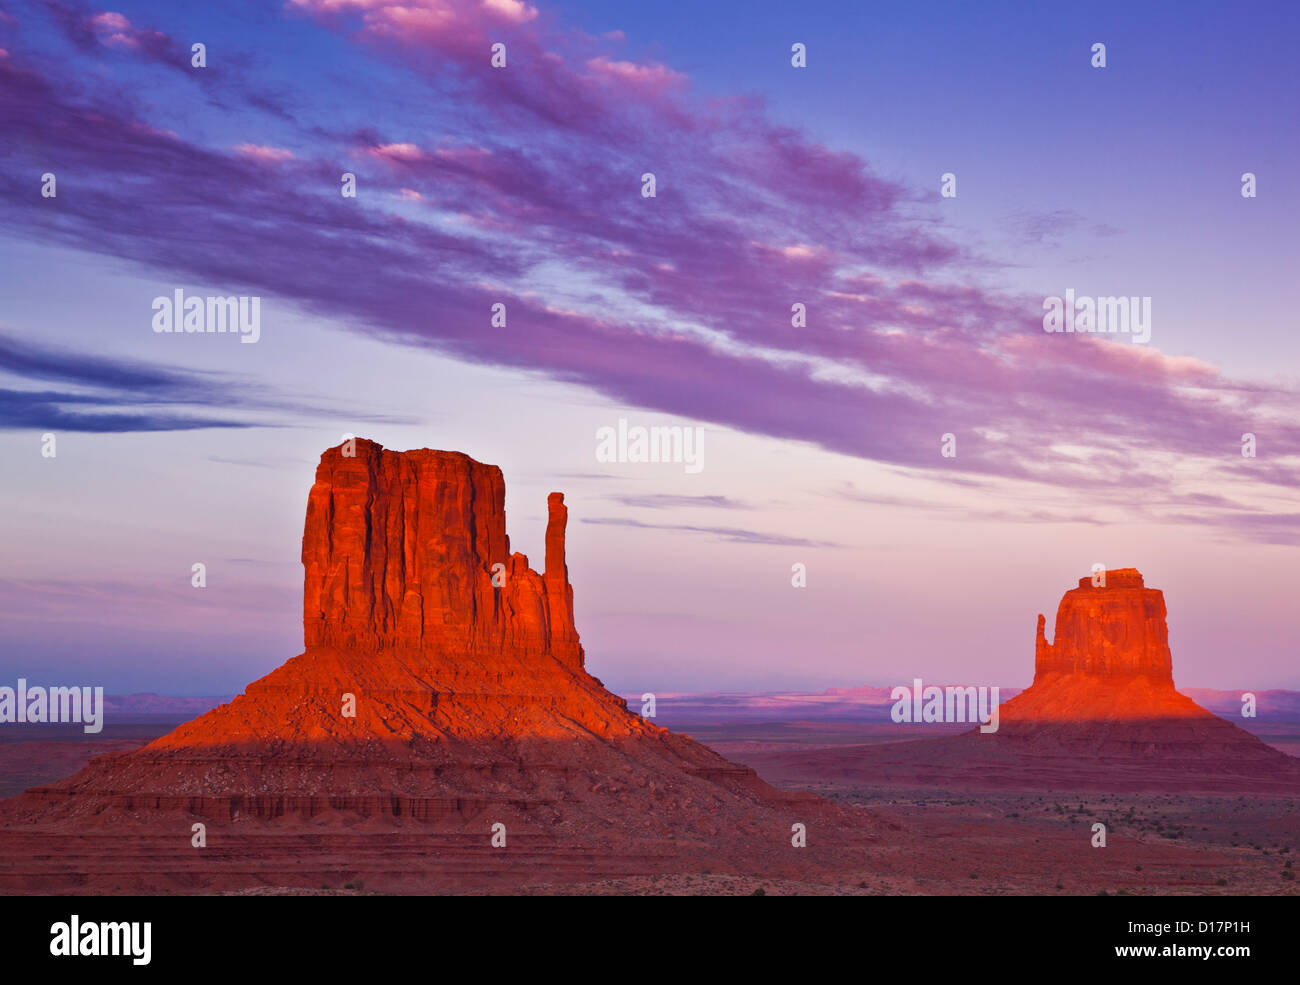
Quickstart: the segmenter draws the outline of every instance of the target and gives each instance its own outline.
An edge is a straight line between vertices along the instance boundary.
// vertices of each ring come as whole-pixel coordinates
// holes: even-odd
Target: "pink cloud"
[[[535,7],[517,0],[483,0],[482,5],[488,11],[504,20],[516,23],[525,23],[536,18],[538,13]]]
[[[429,156],[416,145],[409,143],[390,143],[367,148],[366,152],[376,159],[392,162],[412,163],[424,160]]]
[[[91,24],[98,28],[115,31],[125,31],[131,28],[130,20],[120,13],[114,12],[103,12],[90,19]]]
[[[356,10],[396,17],[422,15],[444,18],[469,18],[485,14],[491,18],[516,23],[527,23],[538,16],[536,8],[520,0],[290,0],[290,6],[302,8],[312,12],[331,13],[350,10]]]
[[[479,51],[487,62],[486,39],[492,29],[519,27],[535,20],[539,14],[536,8],[519,0],[290,0],[290,5],[307,13],[326,16],[349,11],[361,12],[365,34],[375,38],[433,41],[462,52]]]
[[[645,65],[623,60],[612,60],[604,56],[598,56],[587,61],[587,67],[597,75],[639,85],[657,86],[675,85],[686,81],[687,77],[660,64],[651,64]]]
[[[280,164],[294,159],[295,155],[287,149],[248,143],[243,143],[234,148],[238,153],[244,156],[261,162],[273,164]]]
[[[63,33],[79,47],[84,48],[96,44],[130,53],[142,58],[177,69],[189,70],[189,52],[162,31],[137,26],[124,14],[114,11],[104,11],[94,14],[87,14],[82,6],[51,2],[46,5],[54,22]],[[221,73],[213,71],[214,77]]]
[[[136,28],[126,16],[117,12],[106,11],[91,17],[88,22],[104,44],[136,49],[146,46],[153,47],[171,42],[166,35],[159,32]]]

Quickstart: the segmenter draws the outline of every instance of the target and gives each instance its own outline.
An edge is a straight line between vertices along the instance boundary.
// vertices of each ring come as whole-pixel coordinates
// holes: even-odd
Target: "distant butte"
[[[1203,708],[1175,689],[1164,593],[1146,587],[1142,575],[1133,567],[1105,571],[1103,586],[1086,577],[1063,595],[1056,614],[1054,643],[1046,642],[1044,615],[1038,616],[1035,650],[1035,674],[1032,686],[1002,705],[998,740],[1043,750],[1058,748],[1088,756],[1119,756],[1148,761],[1155,767],[1194,762],[1212,778],[1255,767],[1287,769],[1299,764],[1242,729]]]
[[[743,757],[773,783],[804,783],[816,778],[929,786],[1178,791],[1300,792],[1300,761],[1270,746],[1243,729],[1208,711],[1175,689],[1164,593],[1147,587],[1136,568],[1106,570],[1103,588],[1087,576],[1062,597],[1056,616],[1054,642],[1047,642],[1044,615],[1037,617],[1034,684],[1000,706],[998,731],[985,734],[976,729],[955,736],[801,753],[767,753]]]

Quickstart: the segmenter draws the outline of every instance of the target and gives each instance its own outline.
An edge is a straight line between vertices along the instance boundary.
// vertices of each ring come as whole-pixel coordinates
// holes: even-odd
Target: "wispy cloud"
[[[37,345],[0,332],[0,379],[9,376],[13,381],[62,384],[63,389],[0,387],[0,430],[37,429],[99,433],[234,428],[289,424],[301,416],[324,414],[328,409],[317,403],[289,399],[220,373],[187,371],[141,361],[100,356]],[[362,421],[402,421],[389,414],[351,414]]]
[[[643,495],[622,494],[608,497],[614,501],[633,507],[655,509],[708,508],[736,510],[746,510],[754,508],[749,504],[724,495],[641,494]]]
[[[583,523],[602,525],[612,525],[644,529],[706,534],[727,542],[764,545],[815,548],[837,548],[843,545],[822,541],[793,537],[741,528],[679,524],[664,524],[648,523],[629,518],[581,518]]]
[[[1048,211],[1017,210],[1005,216],[1003,222],[1018,243],[1039,248],[1056,249],[1067,239],[1082,233],[1098,238],[1109,238],[1120,234],[1121,230],[1108,224],[1089,222],[1083,215],[1072,209],[1057,209]]]

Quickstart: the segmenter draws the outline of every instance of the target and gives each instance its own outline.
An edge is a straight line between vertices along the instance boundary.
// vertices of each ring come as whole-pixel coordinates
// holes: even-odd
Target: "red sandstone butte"
[[[1162,591],[1146,588],[1141,574],[1134,568],[1106,571],[1096,586],[1092,577],[1081,578],[1078,587],[1065,593],[1059,605],[1055,623],[1055,643],[1046,642],[1044,616],[1039,614],[1036,644],[1035,684],[1054,674],[1096,676],[1114,680],[1138,677],[1172,685],[1172,658],[1168,642],[1167,613]]]
[[[1133,790],[1300,792],[1300,762],[1205,709],[1175,689],[1163,592],[1146,587],[1137,569],[1106,570],[1104,586],[1094,586],[1087,576],[1064,595],[1057,609],[1054,643],[1046,640],[1044,615],[1037,616],[1034,684],[1000,706],[997,732],[985,733],[975,729],[957,736],[803,753],[772,753],[743,757],[773,782],[800,783],[831,779],[930,786]]]
[[[396,453],[359,439],[350,458],[341,446],[323,453],[308,500],[303,542],[305,650],[230,701],[135,751],[101,756],[68,780],[29,791],[0,807],[0,888],[21,891],[159,891],[334,884],[359,875],[370,888],[397,891],[514,887],[528,883],[669,871],[804,873],[845,865],[875,833],[876,823],[863,811],[837,807],[811,795],[782,793],[701,744],[642,719],[585,670],[565,556],[566,509],[561,493],[549,495],[543,572],[509,549],[502,472],[459,453],[427,450]],[[809,825],[809,848],[791,849],[791,824]],[[207,849],[190,847],[193,821],[207,823]],[[507,848],[490,847],[490,825],[506,824]],[[111,830],[116,840],[95,851],[93,834]]]
[[[1196,758],[1223,759],[1220,770],[1207,763],[1213,773],[1246,761],[1273,762],[1285,768],[1290,758],[1202,707],[1175,689],[1163,592],[1146,587],[1142,575],[1134,568],[1106,570],[1103,584],[1095,586],[1091,577],[1080,578],[1078,587],[1066,592],[1057,608],[1054,643],[1046,641],[1044,615],[1038,615],[1034,685],[1001,706],[999,735],[1004,741],[1023,740],[1039,746],[1057,744],[1093,754],[1112,753],[1160,759]]]
[[[533,572],[525,555],[511,552],[505,527],[504,480],[499,468],[479,463],[464,454],[423,450],[394,454],[369,441],[358,441],[354,458],[332,449],[323,456],[309,497],[303,542],[305,643],[308,649],[325,647],[388,650],[437,648],[447,653],[512,651],[540,658],[551,657],[577,670],[583,666],[565,560],[566,509],[561,493],[550,494],[544,574]]]

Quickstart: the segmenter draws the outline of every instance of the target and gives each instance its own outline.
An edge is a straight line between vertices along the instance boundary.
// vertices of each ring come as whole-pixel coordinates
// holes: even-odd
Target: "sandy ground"
[[[780,785],[809,789],[843,805],[869,811],[885,823],[886,835],[840,869],[810,881],[754,877],[700,859],[682,860],[687,870],[601,878],[597,867],[586,877],[578,870],[557,881],[541,872],[520,871],[519,877],[478,886],[433,881],[395,889],[403,892],[589,895],[1270,895],[1299,893],[1293,864],[1300,854],[1300,802],[1293,798],[1240,793],[1199,795],[1164,792],[1127,793],[939,788],[854,782],[806,775],[797,782],[774,777]],[[0,737],[0,788],[7,794],[72,773],[93,755],[140,744],[167,727],[157,724],[99,737]],[[857,723],[778,724],[684,728],[734,759],[761,766],[764,752],[890,740],[889,730]],[[235,894],[352,895],[383,891],[357,872],[325,866],[312,880],[319,888],[270,885],[234,890]],[[1094,824],[1106,825],[1106,847],[1093,847]],[[808,840],[836,838],[835,830],[809,829]],[[195,891],[178,885],[169,892]]]

